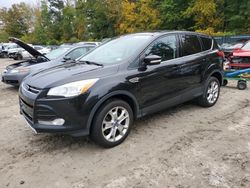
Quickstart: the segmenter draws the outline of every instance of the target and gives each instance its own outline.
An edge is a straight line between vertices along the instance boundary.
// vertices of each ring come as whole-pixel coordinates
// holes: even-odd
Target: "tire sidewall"
[[[90,136],[93,141],[102,146],[106,148],[108,148],[116,146],[123,142],[126,138],[130,132],[131,128],[133,124],[134,117],[133,116],[133,112],[129,104],[124,101],[117,99],[112,99],[114,100],[109,100],[104,103],[96,113],[91,129]],[[125,135],[118,141],[114,142],[110,142],[105,139],[102,132],[102,124],[103,120],[108,112],[113,108],[117,106],[120,106],[124,108],[128,111],[130,119],[128,129]]]
[[[245,90],[247,87],[247,83],[244,81],[238,81],[238,86],[237,86],[239,90]]]

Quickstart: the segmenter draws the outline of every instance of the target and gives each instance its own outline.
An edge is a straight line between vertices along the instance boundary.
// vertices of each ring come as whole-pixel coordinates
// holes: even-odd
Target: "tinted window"
[[[203,51],[205,51],[211,49],[212,45],[212,39],[210,38],[204,37],[200,37],[202,41],[203,45]]]
[[[181,52],[182,56],[192,55],[193,54],[198,53],[202,51],[201,48],[201,47],[198,37],[194,35],[182,35],[181,38],[181,47],[182,45]]]
[[[151,55],[157,55],[162,57],[162,61],[170,60],[176,58],[177,56],[177,41],[176,36],[172,35],[170,35],[162,38],[158,39],[154,42],[150,46],[147,50],[146,52],[146,56]]]

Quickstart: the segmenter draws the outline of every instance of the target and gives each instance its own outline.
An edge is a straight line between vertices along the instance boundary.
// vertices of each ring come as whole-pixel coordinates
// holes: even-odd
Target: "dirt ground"
[[[70,187],[77,188],[100,187],[113,188],[142,187],[176,187],[180,188],[195,187],[199,188],[208,187],[250,187],[250,88],[242,92],[235,88],[236,83],[232,83],[227,87],[223,88],[217,105],[209,109],[202,108],[192,103],[187,103],[140,120],[136,122],[127,140],[119,146],[111,149],[103,149],[97,146],[87,138],[74,138],[67,136],[45,134],[35,135],[27,126],[19,112],[18,101],[18,90],[10,86],[0,83],[0,183],[0,187],[15,187],[40,188],[55,187],[66,188]],[[15,61],[0,59],[0,72],[2,72],[5,66]]]

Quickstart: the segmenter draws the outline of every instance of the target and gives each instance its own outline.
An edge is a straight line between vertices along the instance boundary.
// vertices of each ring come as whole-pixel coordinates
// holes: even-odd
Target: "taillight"
[[[225,58],[225,55],[223,51],[219,51],[218,49],[217,54],[217,55],[223,58]]]

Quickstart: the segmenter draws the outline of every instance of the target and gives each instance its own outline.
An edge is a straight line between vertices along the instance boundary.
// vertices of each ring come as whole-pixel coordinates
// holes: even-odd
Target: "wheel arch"
[[[94,118],[94,116],[99,108],[100,108],[103,103],[110,99],[115,98],[123,100],[129,104],[133,111],[134,117],[135,118],[140,117],[140,112],[138,103],[134,95],[127,91],[122,91],[122,90],[120,91],[115,91],[106,95],[100,100],[97,103],[93,108],[91,112],[90,113],[87,123],[87,127],[90,132],[90,129]]]
[[[221,87],[223,84],[223,76],[221,72],[217,71],[213,71],[210,75],[210,77],[214,77],[218,79],[220,83]]]

